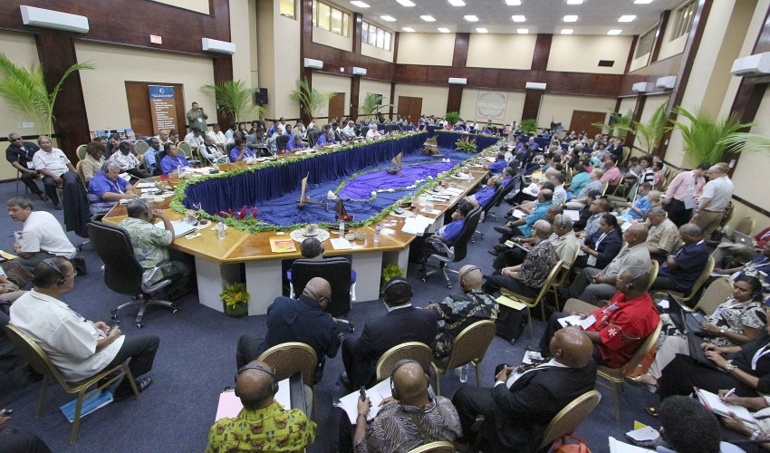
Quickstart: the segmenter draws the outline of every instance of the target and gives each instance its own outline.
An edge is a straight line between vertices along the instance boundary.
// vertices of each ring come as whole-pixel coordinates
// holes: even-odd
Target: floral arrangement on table
[[[211,175],[206,175],[190,180],[180,180],[175,187],[175,195],[169,207],[176,212],[185,213],[188,209],[182,202],[185,197],[185,190],[188,184],[193,184],[214,178],[225,178],[248,172],[253,172],[265,168],[282,166],[303,159],[312,158],[316,155],[310,154],[274,161],[266,162],[258,166],[251,166]],[[308,226],[305,224],[297,224],[285,226],[267,224],[253,217],[244,217],[241,221],[235,215],[221,216],[225,211],[220,212],[219,215],[212,215],[201,209],[197,209],[201,218],[208,219],[214,222],[221,221],[229,227],[252,234],[268,231],[283,231],[287,232]],[[418,189],[419,185],[426,181],[440,183],[449,174],[459,171],[463,164],[461,163],[451,169],[434,177],[428,177],[424,180],[415,181],[412,185],[401,188],[391,188],[372,191],[371,197],[365,200],[351,200],[355,201],[373,201],[379,192],[392,192],[396,190],[404,190],[417,189],[411,196],[418,197],[432,188],[434,184],[424,184]],[[402,203],[402,199],[380,211],[378,215],[362,220],[350,223],[349,227],[354,228],[363,227],[380,222]],[[362,147],[368,145],[364,143],[325,151],[328,153]],[[327,229],[337,227],[336,223],[323,222],[318,224],[319,228]],[[379,170],[365,170],[353,174],[347,179],[351,180],[360,175]],[[335,194],[339,193],[345,186],[347,182],[343,181],[335,190]],[[414,132],[406,135],[415,135],[422,132]],[[397,138],[384,138],[381,140],[392,140]]]
[[[232,317],[237,318],[248,316],[248,302],[250,299],[250,295],[247,291],[245,283],[236,283],[234,284],[228,285],[220,295],[220,297],[224,304],[225,313]]]
[[[455,145],[455,149],[462,152],[469,153],[477,153],[477,147],[476,140],[469,137],[463,137],[456,141]]]

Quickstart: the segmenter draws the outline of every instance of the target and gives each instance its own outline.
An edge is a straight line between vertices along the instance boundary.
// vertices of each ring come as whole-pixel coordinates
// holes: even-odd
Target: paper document
[[[145,188],[155,188],[155,183],[153,182],[140,182],[135,185],[134,184],[134,188],[144,189]]]
[[[645,427],[631,431],[627,432],[626,435],[628,438],[636,442],[652,442],[657,441],[660,437],[659,432],[653,428],[649,426],[645,426]]]
[[[526,213],[519,209],[514,209],[514,211],[512,213],[512,217],[519,219],[526,217],[527,215]]]
[[[572,315],[562,318],[558,319],[558,321],[562,327],[575,326],[579,327],[584,330],[591,326],[595,323],[595,318],[593,315],[585,318],[579,315]]]
[[[195,230],[194,226],[190,224],[183,221],[172,221],[171,224],[174,232],[175,238],[187,235]],[[162,221],[155,224],[156,228],[165,229],[164,223]]]
[[[366,395],[370,400],[372,404],[367,416],[368,421],[373,419],[379,411],[381,401],[391,396],[390,381],[389,377],[366,391]],[[357,404],[360,394],[358,390],[343,397],[336,406],[344,410],[347,414],[350,420],[351,424],[355,424],[358,413]]]
[[[90,396],[84,399],[81,409],[81,418],[105,406],[113,401],[113,396],[111,392],[102,390],[94,393]],[[61,412],[66,416],[70,423],[74,423],[74,416],[77,400],[74,400],[60,407]]]
[[[330,239],[331,244],[335,250],[343,250],[352,249],[352,245],[351,244],[347,239],[343,238],[332,238],[334,239]]]
[[[518,311],[523,310],[527,306],[523,303],[504,295],[501,295],[495,300],[500,304],[516,310]]]
[[[576,221],[580,220],[580,211],[578,210],[564,209],[563,214],[568,216],[571,220]]]
[[[723,402],[717,394],[701,389],[696,389],[696,394],[703,405],[718,415],[729,417],[729,413],[732,412],[742,420],[752,425],[756,425],[756,421],[749,411],[744,407]]]
[[[220,394],[215,420],[216,421],[223,418],[235,418],[243,407],[239,397],[236,396],[234,390],[226,390]],[[280,404],[286,409],[291,409],[290,388],[290,377],[279,382],[279,387],[278,392],[274,395],[274,400]]]
[[[418,235],[422,235],[428,227],[429,227],[433,224],[435,220],[421,215],[417,215],[416,217],[410,218],[405,219],[405,221],[401,231],[405,233]]]
[[[636,446],[619,441],[613,437],[609,437],[609,447],[610,453],[633,453],[652,452],[656,451]]]
[[[464,192],[463,190],[458,188],[452,187],[444,189],[444,192],[452,196],[459,196],[463,194]]]

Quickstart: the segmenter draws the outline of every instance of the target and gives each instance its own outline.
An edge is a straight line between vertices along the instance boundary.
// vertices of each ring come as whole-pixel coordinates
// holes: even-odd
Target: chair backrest
[[[320,134],[318,131],[314,130],[309,130],[307,134],[308,142],[308,146],[312,148],[313,147],[315,146]]]
[[[754,229],[757,221],[753,218],[748,216],[743,218],[738,222],[734,228],[734,231],[736,231],[746,235],[750,235]]]
[[[77,174],[86,190],[88,189],[88,184],[84,175],[82,167],[82,160],[77,162],[75,167],[76,169]]]
[[[581,395],[575,399],[555,415],[545,430],[541,443],[537,450],[543,449],[559,438],[574,433],[585,419],[591,413],[601,400],[601,394],[596,390],[592,390]]]
[[[660,321],[654,330],[642,343],[637,350],[624,367],[624,375],[630,375],[635,372],[638,365],[645,359],[657,342],[662,326],[662,321]]]
[[[685,296],[683,300],[688,301],[692,299],[699,291],[703,285],[708,279],[713,271],[715,266],[715,262],[713,256],[709,255],[706,265],[701,273],[698,277],[693,284],[691,291]]]
[[[112,290],[122,294],[135,295],[142,293],[142,281],[144,270],[135,257],[133,248],[128,232],[122,228],[111,224],[97,221],[93,221],[88,224],[88,232],[89,238],[97,253],[104,263],[104,276],[105,284]]]
[[[325,311],[336,317],[349,313],[350,307],[351,264],[345,257],[332,257],[320,260],[314,259],[299,259],[294,261],[292,265],[292,285],[297,298],[301,295],[308,281],[315,277],[321,277],[328,281],[331,286],[332,295],[331,299]]]
[[[148,151],[149,149],[149,144],[144,140],[139,139],[134,142],[134,150],[135,150],[137,154],[142,155]]]
[[[84,143],[83,145],[79,145],[76,149],[76,154],[79,160],[84,160],[87,155],[86,149],[86,145]]]
[[[477,364],[482,361],[489,346],[496,333],[496,326],[494,321],[488,320],[484,320],[472,324],[461,331],[454,340],[451,353],[445,369],[449,369],[456,368],[470,362]]]
[[[522,176],[519,175],[512,177],[508,184],[504,186],[502,191],[500,195],[496,199],[494,206],[500,206],[503,200],[514,188],[517,184],[517,179],[520,180]],[[518,184],[520,184],[519,180]]]
[[[605,196],[607,190],[609,186],[609,182],[607,181],[605,181],[602,191],[601,195],[604,196]]]
[[[33,340],[15,326],[8,324],[5,328],[8,337],[15,346],[19,353],[37,373],[54,378],[60,385],[66,389],[69,387],[57,368],[50,360],[46,352]]]
[[[177,144],[177,148],[183,152],[185,157],[189,159],[193,157],[192,150],[191,146],[186,142],[182,141]]]
[[[407,342],[395,346],[386,351],[378,360],[376,368],[376,381],[380,382],[391,375],[395,366],[400,360],[409,359],[419,362],[425,370],[430,370],[433,358],[433,352],[429,346],[420,342]]]
[[[278,381],[285,379],[301,371],[305,385],[313,388],[314,374],[318,362],[316,354],[312,347],[304,343],[298,342],[288,342],[273,346],[262,353],[257,359],[266,363],[275,370],[275,376]]]
[[[478,225],[482,210],[483,209],[479,206],[470,211],[466,219],[462,230],[452,244],[454,251],[454,263],[462,260],[466,257],[468,245]]]
[[[486,217],[486,215],[492,207],[496,206],[502,198],[504,190],[505,190],[506,186],[501,185],[497,187],[493,195],[488,202],[482,209],[482,213],[483,211]]]
[[[454,445],[448,441],[436,441],[421,446],[411,450],[407,453],[452,453],[456,452]]]
[[[533,303],[533,305],[537,305],[544,297],[548,293],[556,278],[562,270],[563,262],[562,260],[558,260],[551,269],[540,290],[538,294]]]
[[[281,151],[285,151],[290,138],[288,135],[280,135],[276,140],[276,145],[278,150]]]
[[[651,260],[650,273],[650,277],[647,289],[648,293],[654,283],[657,276],[659,272],[660,266],[659,262],[655,260]]]
[[[726,301],[732,294],[733,285],[732,280],[726,277],[721,277],[714,280],[707,288],[695,307],[696,310],[700,310],[707,315],[711,315],[719,305]]]

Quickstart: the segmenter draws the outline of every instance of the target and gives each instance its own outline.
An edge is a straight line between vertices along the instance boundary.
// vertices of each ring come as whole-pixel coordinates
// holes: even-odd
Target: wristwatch
[[[727,363],[724,368],[727,373],[731,373],[732,371],[736,369],[736,366],[730,363]]]
[[[726,332],[726,328],[723,327],[719,329],[719,331],[720,335],[724,335]]]

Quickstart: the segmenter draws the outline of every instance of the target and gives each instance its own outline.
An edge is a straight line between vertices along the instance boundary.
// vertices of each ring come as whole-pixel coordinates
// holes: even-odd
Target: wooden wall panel
[[[542,98],[543,94],[543,91],[535,90],[526,90],[526,94],[521,118],[522,120],[527,119],[537,119]]]
[[[537,37],[532,63],[532,70],[537,71],[544,71],[547,69],[553,35],[551,34],[538,34]]]

